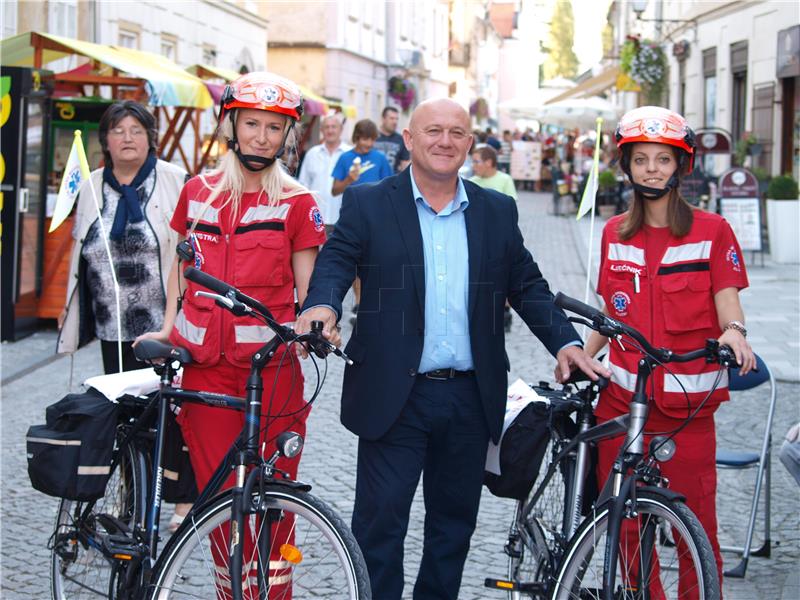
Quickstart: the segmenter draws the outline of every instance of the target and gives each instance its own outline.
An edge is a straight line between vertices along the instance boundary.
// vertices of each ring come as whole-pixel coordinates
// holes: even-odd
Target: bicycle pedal
[[[127,561],[139,561],[144,555],[146,549],[140,544],[131,538],[124,536],[109,535],[103,539],[103,549],[106,554],[118,560]]]
[[[484,582],[484,586],[488,588],[501,590],[506,591],[519,591],[518,583],[513,581],[490,578],[486,578]]]

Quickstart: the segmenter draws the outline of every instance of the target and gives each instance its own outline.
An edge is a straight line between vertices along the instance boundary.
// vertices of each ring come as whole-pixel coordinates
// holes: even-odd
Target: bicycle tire
[[[700,523],[690,509],[681,500],[672,500],[661,494],[643,491],[637,494],[636,516],[626,517],[624,522],[637,527],[628,538],[620,535],[620,551],[616,566],[615,588],[612,595],[615,600],[639,599],[645,583],[652,594],[656,594],[660,585],[667,600],[688,597],[704,600],[719,600],[720,589],[714,556],[708,539]],[[553,600],[591,599],[602,598],[603,560],[606,550],[610,503],[606,503],[585,519],[570,542],[554,585]],[[641,581],[638,558],[642,556],[650,556],[654,551],[659,564],[646,583]],[[658,526],[667,524],[681,544],[672,547],[658,546]],[[688,574],[697,578],[694,584],[682,583],[686,590],[679,589],[681,575]],[[681,559],[685,562],[682,573],[678,566]],[[624,572],[630,573],[629,577],[623,577]]]
[[[282,536],[271,544],[281,549],[277,555],[271,552],[268,561],[259,561],[257,545],[246,551],[241,564],[250,565],[243,577],[246,589],[245,598],[261,596],[253,592],[254,580],[263,577],[268,583],[265,598],[346,598],[354,600],[370,600],[371,594],[367,570],[360,550],[351,532],[338,515],[322,501],[306,492],[280,485],[267,485],[259,502],[259,491],[253,491],[252,506],[259,506],[258,515],[247,515],[246,528],[253,538],[264,532],[264,512],[279,511],[281,520],[291,516],[290,532],[292,537],[284,536],[278,526],[276,534]],[[227,551],[219,548],[220,540],[225,540],[229,531],[233,494],[228,490],[202,507],[196,515],[185,521],[167,544],[157,562],[150,597],[154,600],[164,600],[189,597],[206,598],[230,598],[230,577],[227,562],[216,564],[212,554],[217,553],[217,562],[227,561]],[[262,562],[269,562],[269,571],[263,572]],[[290,546],[285,552],[282,544]]]
[[[518,502],[511,531],[524,527],[524,532],[516,534],[516,543],[511,549],[508,562],[508,580],[517,584],[518,589],[508,592],[508,600],[520,600],[527,597],[536,597],[533,593],[523,591],[532,585],[548,581],[565,545],[567,522],[566,508],[567,500],[572,493],[575,456],[565,456],[533,509],[528,519],[523,523],[520,514],[527,499]],[[555,430],[545,454],[547,458],[541,469],[541,473],[546,473],[562,446],[563,435]]]
[[[95,516],[102,514],[111,515],[132,529],[135,525],[143,526],[147,496],[147,461],[143,453],[132,443],[126,446],[114,470],[109,477],[104,496],[96,501],[93,508],[84,519],[79,519],[87,503],[61,499],[56,519],[55,529],[51,542],[51,591],[53,600],[71,600],[113,597],[109,589],[113,575],[112,565],[98,548],[99,540],[113,532],[107,531]]]

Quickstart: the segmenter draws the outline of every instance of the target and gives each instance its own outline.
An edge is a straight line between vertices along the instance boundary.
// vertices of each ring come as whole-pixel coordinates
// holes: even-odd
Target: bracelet
[[[733,329],[741,333],[743,337],[747,338],[747,330],[743,323],[736,320],[734,320],[727,323],[723,328],[723,332],[728,330]]]

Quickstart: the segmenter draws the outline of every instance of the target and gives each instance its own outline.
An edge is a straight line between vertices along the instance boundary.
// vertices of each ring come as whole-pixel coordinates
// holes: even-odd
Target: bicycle
[[[659,469],[659,463],[669,460],[675,453],[674,431],[653,437],[645,453],[644,428],[648,415],[646,388],[651,371],[672,362],[687,362],[702,358],[725,367],[737,366],[732,350],[712,339],[701,349],[679,354],[665,348],[654,348],[640,332],[579,301],[559,293],[554,300],[557,305],[584,318],[569,317],[571,321],[583,324],[609,338],[626,339],[642,351],[629,413],[595,426],[589,426],[590,392],[572,399],[560,392],[568,410],[578,412],[578,431],[571,437],[555,430],[555,455],[541,483],[529,500],[519,503],[512,532],[517,526],[517,544],[507,544],[511,567],[522,562],[526,555],[532,557],[533,567],[527,570],[510,568],[508,580],[486,579],[486,586],[507,591],[512,598],[526,597],[558,600],[583,599],[613,600],[686,597],[713,600],[720,598],[720,587],[713,552],[704,530],[679,493],[670,490]],[[626,436],[608,478],[586,517],[577,525],[581,510],[585,466],[591,443],[622,435]],[[548,525],[536,511],[540,499],[546,496],[555,472],[563,464],[563,519],[556,526]],[[722,381],[721,370],[714,388]],[[548,540],[548,528],[554,532]]]
[[[331,353],[350,360],[321,335],[321,323],[315,323],[310,333],[300,335],[275,322],[267,308],[222,281],[189,266],[184,277],[215,292],[196,292],[213,299],[217,305],[238,315],[250,315],[267,325],[276,335],[253,355],[245,398],[173,387],[175,371],[192,360],[187,350],[147,339],[136,346],[137,357],[153,364],[160,377],[159,390],[149,398],[126,399],[105,496],[96,502],[81,503],[62,499],[52,540],[52,596],[58,600],[89,596],[115,599],[224,598],[329,598],[370,599],[371,595],[364,559],[348,527],[328,505],[308,492],[312,486],[293,480],[276,466],[277,459],[297,457],[302,448],[302,436],[287,430],[277,436],[275,450],[264,458],[259,450],[262,389],[261,372],[277,354],[280,347],[302,342],[320,359]],[[246,411],[245,426],[184,521],[159,553],[159,526],[165,417],[170,403],[189,402]],[[150,476],[143,444],[153,444]],[[233,470],[235,487],[220,491]],[[306,406],[311,405],[322,387],[318,377],[317,388]],[[154,432],[148,429],[154,417]]]

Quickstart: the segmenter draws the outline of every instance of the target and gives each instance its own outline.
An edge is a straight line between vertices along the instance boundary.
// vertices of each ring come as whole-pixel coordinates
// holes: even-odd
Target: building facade
[[[288,76],[318,94],[354,106],[359,119],[369,118],[377,121],[383,108],[391,104],[406,113],[420,98],[447,95],[448,4],[446,0],[437,0],[426,4],[414,2],[374,2],[363,0],[339,0],[332,2],[294,2],[290,5],[277,3],[265,5],[270,25],[268,64],[270,69]],[[408,89],[410,83],[414,89],[414,98],[400,98],[399,88]],[[393,95],[388,84],[392,78],[398,78]],[[347,123],[347,134],[354,123]]]

